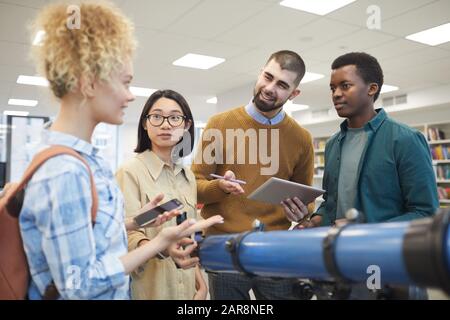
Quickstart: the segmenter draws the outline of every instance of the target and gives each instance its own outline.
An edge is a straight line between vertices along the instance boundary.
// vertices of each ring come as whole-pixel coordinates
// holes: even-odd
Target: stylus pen
[[[210,176],[218,179],[222,179],[232,182],[240,184],[246,184],[246,182],[241,180],[233,179],[225,179],[225,177],[223,176],[218,175],[214,174],[210,174]]]

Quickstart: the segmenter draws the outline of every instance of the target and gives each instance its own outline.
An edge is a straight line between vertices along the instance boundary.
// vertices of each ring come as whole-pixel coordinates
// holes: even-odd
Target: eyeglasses
[[[178,127],[182,125],[186,118],[186,116],[179,115],[175,115],[165,116],[158,114],[149,114],[144,117],[150,122],[152,126],[158,127],[162,125],[167,118],[167,120],[170,126],[174,127]]]

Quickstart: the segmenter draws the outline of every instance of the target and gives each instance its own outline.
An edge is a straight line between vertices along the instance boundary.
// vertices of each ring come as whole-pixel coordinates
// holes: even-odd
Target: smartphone
[[[199,257],[199,251],[201,244],[202,243],[204,239],[203,233],[202,231],[198,231],[194,233],[193,239],[197,242],[197,246],[193,251],[190,256],[193,257]]]
[[[176,219],[176,224],[178,225],[185,221],[187,218],[187,213],[185,210],[184,212],[177,216]]]
[[[155,219],[157,218],[157,216],[167,211],[170,211],[175,209],[179,209],[183,208],[184,205],[177,199],[173,199],[156,207],[148,211],[138,215],[134,218],[135,223],[139,226],[141,227],[150,223]]]

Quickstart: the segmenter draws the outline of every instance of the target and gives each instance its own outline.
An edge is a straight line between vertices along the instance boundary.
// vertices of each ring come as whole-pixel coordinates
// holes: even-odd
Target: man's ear
[[[289,97],[289,100],[292,100],[299,95],[301,91],[300,92],[300,88],[299,90],[298,88],[294,90]]]
[[[80,91],[82,93],[85,98],[93,98],[95,95],[96,84],[91,77],[85,76],[81,76],[80,81],[79,79]]]
[[[369,86],[368,95],[372,97],[374,97],[377,92],[378,92],[379,88],[378,84],[376,83],[370,83]]]

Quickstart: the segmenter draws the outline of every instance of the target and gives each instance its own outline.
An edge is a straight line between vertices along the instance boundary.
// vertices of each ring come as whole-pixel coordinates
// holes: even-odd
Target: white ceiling
[[[307,71],[325,74],[324,79],[301,85],[302,94],[296,99],[297,103],[307,104],[316,109],[327,107],[330,103],[328,84],[331,62],[338,56],[349,51],[362,50],[377,56],[385,72],[385,83],[401,87],[396,93],[407,93],[435,86],[450,84],[450,43],[432,47],[404,39],[406,35],[445,23],[450,21],[450,0],[359,0],[324,17],[280,6],[277,0],[114,0],[134,22],[139,45],[135,62],[135,86],[154,88],[172,88],[184,94],[192,106],[195,117],[204,121],[215,112],[214,106],[205,103],[206,99],[254,82],[259,70],[272,52],[282,49],[296,50],[306,61]],[[32,36],[28,34],[27,25],[42,6],[52,1],[40,0],[0,0],[0,111],[27,108],[7,106],[8,98],[39,99],[38,107],[27,107],[34,115],[56,114],[58,103],[50,98],[46,88],[15,84],[18,74],[34,75],[35,71],[28,58]],[[172,62],[189,52],[226,58],[226,62],[209,70],[198,70],[173,66]],[[370,5],[378,5],[381,10],[381,30],[370,30],[365,26],[369,15],[365,12]],[[146,99],[138,98],[129,108],[126,120],[135,122]],[[248,97],[242,97],[242,103],[247,103],[252,92],[248,92]]]

